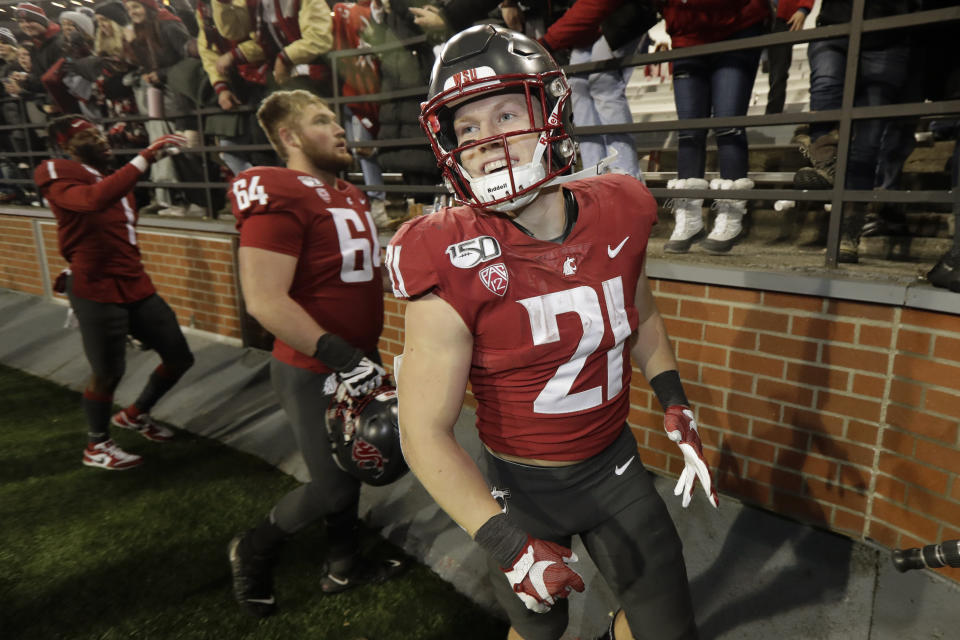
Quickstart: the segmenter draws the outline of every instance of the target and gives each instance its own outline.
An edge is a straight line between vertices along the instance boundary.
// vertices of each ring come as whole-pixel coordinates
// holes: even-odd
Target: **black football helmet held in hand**
[[[408,469],[401,451],[398,418],[397,390],[391,385],[384,385],[361,397],[351,397],[341,383],[334,398],[326,413],[326,427],[331,447],[331,453],[337,465],[348,474],[369,485],[380,486],[390,484],[404,475]]]
[[[530,202],[543,186],[571,170],[576,159],[576,146],[569,133],[572,129],[569,85],[563,72],[544,46],[524,35],[504,28],[487,24],[469,28],[451,37],[445,44],[432,69],[427,99],[421,106],[420,122],[430,141],[448,187],[459,201],[478,207],[505,212],[514,210]],[[454,115],[457,107],[469,101],[507,92],[525,95],[530,127],[505,134],[461,143],[454,129]],[[481,176],[471,176],[460,163],[460,156],[465,150],[483,145],[501,144],[507,149],[511,138],[531,134],[539,135],[533,158],[528,164],[513,166],[507,153],[507,166],[501,171]]]

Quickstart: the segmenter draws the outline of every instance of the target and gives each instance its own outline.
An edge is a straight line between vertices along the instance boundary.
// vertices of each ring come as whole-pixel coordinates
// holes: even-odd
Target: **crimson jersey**
[[[504,217],[465,207],[446,209],[405,223],[387,248],[386,260],[396,297],[413,299],[432,292],[451,304],[474,336],[470,381],[478,403],[477,422],[481,440],[494,451],[525,457],[553,460],[581,460],[600,452],[618,436],[629,410],[629,336],[639,323],[634,301],[637,283],[642,271],[649,234],[656,219],[656,203],[646,187],[636,179],[621,175],[606,175],[563,185],[576,196],[580,214],[569,236],[560,244],[538,240],[525,234]]]
[[[135,228],[138,217],[132,190],[142,172],[130,163],[106,177],[89,165],[66,159],[51,159],[39,164],[34,173],[34,179],[42,195],[48,202],[58,224],[58,242],[60,253],[69,264],[73,274],[73,293],[82,298],[105,303],[127,303],[142,299],[156,292],[142,265]]]
[[[354,186],[341,180],[332,188],[313,176],[296,170],[272,167],[258,167],[239,173],[231,184],[230,197],[240,236],[240,246],[257,248],[293,256],[298,260],[289,295],[324,329],[340,336],[356,347],[368,352],[376,351],[383,323],[383,290],[379,241],[366,196]],[[274,344],[273,355],[281,362],[320,373],[331,371],[312,357],[299,352],[278,339]]]

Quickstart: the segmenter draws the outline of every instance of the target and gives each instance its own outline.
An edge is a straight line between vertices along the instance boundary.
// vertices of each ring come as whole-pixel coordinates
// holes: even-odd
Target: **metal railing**
[[[789,200],[807,202],[830,202],[832,206],[828,224],[826,266],[834,267],[838,264],[840,226],[844,202],[855,202],[952,204],[954,214],[960,217],[960,189],[911,191],[863,191],[844,188],[853,122],[867,119],[960,116],[960,100],[854,107],[854,100],[862,35],[881,31],[960,21],[960,6],[881,18],[863,19],[865,0],[854,0],[851,22],[793,32],[782,32],[607,60],[565,66],[565,72],[574,75],[661,63],[696,56],[837,38],[848,38],[845,78],[841,108],[829,111],[787,113],[716,118],[680,119],[575,128],[575,134],[584,134],[667,132],[691,129],[707,129],[837,122],[839,131],[835,182],[831,190],[805,191],[789,188],[724,191],[724,197],[753,200]],[[379,102],[425,97],[427,86],[380,93],[344,97],[339,94],[338,65],[343,58],[360,55],[381,54],[427,42],[425,35],[361,49],[333,51],[327,53],[334,77],[332,97],[326,98],[334,110],[346,103]],[[208,208],[213,213],[213,189],[226,189],[227,183],[210,180],[208,154],[224,151],[224,146],[204,145],[185,150],[201,155],[202,181],[167,183],[139,182],[138,187],[195,188],[205,189]],[[362,190],[404,194],[439,194],[447,192],[442,186],[391,184],[360,184]],[[394,148],[429,145],[425,136],[348,142],[349,148]],[[659,198],[680,197],[711,198],[716,193],[708,190],[651,188],[653,195]],[[225,113],[222,109],[211,107],[187,113],[167,113],[164,120],[193,116],[202,135],[205,116]],[[0,132],[22,128],[29,144],[29,129],[43,128],[43,124],[29,124],[24,116],[24,125],[1,125]],[[10,157],[46,157],[49,152],[30,148],[27,153],[0,153],[0,160]],[[260,151],[270,149],[269,145],[231,145],[229,151]],[[147,116],[131,116],[124,118],[106,118],[103,123],[148,120]],[[254,106],[235,107],[229,113],[250,113]],[[132,155],[140,149],[115,149],[117,155]],[[0,183],[31,183],[27,180],[0,179]]]

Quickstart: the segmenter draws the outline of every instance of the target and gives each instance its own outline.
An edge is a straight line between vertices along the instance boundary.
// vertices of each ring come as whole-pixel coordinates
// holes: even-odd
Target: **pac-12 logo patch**
[[[507,269],[503,263],[497,263],[484,268],[479,272],[479,276],[484,286],[497,295],[504,296],[508,286],[508,274]]]
[[[468,240],[448,246],[446,252],[453,266],[464,269],[471,268],[479,264],[501,256],[501,250],[498,242],[493,236],[479,236]]]

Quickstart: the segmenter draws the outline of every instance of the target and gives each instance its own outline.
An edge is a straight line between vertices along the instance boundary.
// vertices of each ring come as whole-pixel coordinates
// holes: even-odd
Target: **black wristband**
[[[337,372],[349,371],[357,366],[365,355],[361,350],[354,347],[338,335],[330,333],[324,333],[317,341],[313,357],[331,369]]]
[[[679,405],[690,406],[686,396],[677,370],[669,370],[660,373],[652,378],[649,383],[664,411],[670,406],[675,405]]]
[[[488,553],[505,569],[511,569],[514,559],[519,555],[527,541],[528,536],[525,532],[510,521],[505,514],[497,514],[486,521],[477,531],[474,538],[478,545]]]

